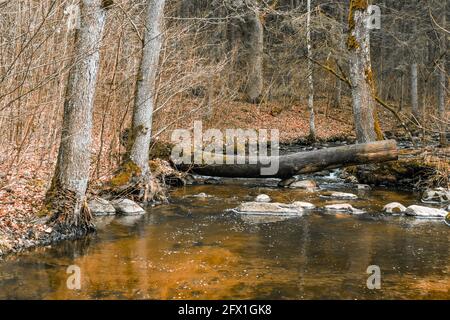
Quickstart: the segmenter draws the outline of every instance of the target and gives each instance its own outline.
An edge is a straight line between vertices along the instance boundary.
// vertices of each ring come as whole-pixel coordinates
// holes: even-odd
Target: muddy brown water
[[[397,201],[407,205],[418,203],[416,194],[382,189],[359,191],[347,186],[325,181],[320,185],[326,189],[335,189],[357,193],[361,199],[350,201],[332,201],[319,198],[320,191],[314,193],[297,190],[275,188],[269,185],[210,185],[181,188],[172,191],[171,204],[149,209],[147,215],[136,217],[98,218],[98,233],[80,241],[62,243],[45,248],[39,248],[0,260],[0,299],[398,299],[450,299],[450,228],[440,220],[423,220],[381,214],[381,208],[388,202]],[[317,210],[298,218],[241,216],[225,211],[261,193],[266,193],[278,202],[309,201],[320,207],[333,202],[350,202],[354,207],[366,210],[367,214],[353,216],[342,214],[330,214]],[[70,290],[67,286],[67,268],[71,265],[79,266],[81,273],[81,290]],[[369,265],[378,265],[381,271],[381,289],[369,290],[365,282],[370,275],[366,272]],[[211,196],[207,198],[191,197],[203,192]]]

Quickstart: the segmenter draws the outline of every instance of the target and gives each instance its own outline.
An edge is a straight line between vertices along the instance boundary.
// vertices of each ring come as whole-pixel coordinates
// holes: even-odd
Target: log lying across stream
[[[249,165],[248,160],[243,164],[223,164],[201,165],[188,165],[186,164],[178,165],[177,168],[183,171],[187,171],[201,175],[221,177],[246,178],[289,178],[296,175],[318,172],[319,171],[349,166],[383,162],[397,160],[398,156],[397,144],[395,140],[385,140],[376,142],[335,147],[312,151],[295,153],[271,158],[272,161],[278,161],[279,165],[278,171],[274,174],[266,175],[261,175],[261,169],[270,167],[266,164],[259,163]]]

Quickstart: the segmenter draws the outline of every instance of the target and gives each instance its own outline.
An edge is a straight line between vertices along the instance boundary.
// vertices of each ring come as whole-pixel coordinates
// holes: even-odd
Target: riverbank
[[[49,186],[55,162],[43,159],[35,150],[29,147],[27,155],[21,157],[20,164],[11,169],[11,163],[0,163],[0,192],[0,255],[16,252],[31,247],[48,243],[51,239],[49,227],[42,223],[39,217],[39,212],[43,204],[45,193]],[[343,144],[354,143],[351,120],[351,110],[347,110],[349,106],[343,106],[341,110],[333,108],[328,110],[323,106],[318,105],[317,118],[318,142],[312,145],[307,138],[309,131],[307,118],[303,116],[308,112],[304,106],[294,105],[288,108],[280,108],[276,103],[267,103],[262,106],[231,102],[227,109],[227,117],[223,117],[218,110],[211,118],[205,121],[204,129],[215,127],[219,129],[234,128],[272,128],[280,130],[281,146],[282,153],[297,152]],[[364,183],[398,188],[400,186],[407,190],[415,190],[438,186],[448,187],[448,149],[427,148],[413,149],[410,144],[404,142],[400,161],[381,165],[363,166],[361,170],[357,168],[350,168],[345,171]],[[405,135],[386,110],[380,110],[380,118],[389,137],[401,138]],[[97,174],[93,174],[89,192],[91,196],[112,174],[106,165],[100,164]],[[192,115],[181,119],[176,127],[189,128],[194,120],[201,120]],[[158,136],[160,142],[168,141],[170,130]],[[99,141],[95,142],[94,149],[98,149]],[[52,159],[57,157],[47,157]]]

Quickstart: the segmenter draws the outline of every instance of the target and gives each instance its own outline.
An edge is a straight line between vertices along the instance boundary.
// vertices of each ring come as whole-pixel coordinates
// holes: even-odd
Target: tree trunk
[[[82,0],[80,4],[80,28],[75,31],[74,59],[69,73],[65,96],[63,120],[60,145],[57,163],[51,187],[47,193],[46,202],[46,209],[52,216],[51,220],[63,231],[77,234],[81,234],[90,230],[92,226],[90,222],[91,216],[86,203],[86,193],[88,182],[91,157],[91,143],[92,115],[97,76],[99,67],[99,46],[101,42],[106,18],[106,11],[113,1],[91,0]]]
[[[263,85],[263,62],[264,40],[264,28],[259,15],[259,12],[256,8],[246,16],[245,28],[248,46],[247,54],[248,76],[246,91],[248,101],[252,103],[259,103],[262,95]]]
[[[151,139],[153,107],[155,94],[156,90],[155,85],[163,36],[161,32],[163,20],[165,0],[147,0],[146,6],[145,26],[144,30],[142,55],[137,78],[133,113],[132,130],[129,146],[129,158],[134,164],[138,166],[143,177],[147,178],[150,174],[149,163],[149,151]]]
[[[307,50],[309,59],[308,60],[308,80],[309,88],[308,107],[310,116],[310,120],[309,122],[310,126],[310,130],[309,137],[312,141],[316,141],[315,115],[314,110],[314,93],[313,70],[313,63],[311,59],[312,58],[311,35],[311,0],[307,0],[307,11],[308,9],[307,16]]]
[[[347,45],[350,52],[350,77],[352,85],[352,94],[354,118],[357,141],[361,143],[375,141],[381,136],[375,111],[374,88],[374,79],[371,65],[370,50],[370,35],[366,24],[368,1],[364,0],[358,1],[352,0],[350,4],[349,29],[349,36],[347,41]]]
[[[441,130],[440,135],[440,143],[443,148],[448,145],[447,137],[446,135],[447,129],[445,113],[446,115],[446,94],[447,86],[446,79],[447,81],[446,64],[446,55],[445,53],[447,49],[446,40],[447,35],[443,32],[441,36],[442,41],[441,42],[442,50],[444,53],[442,57],[441,62],[439,65],[439,117],[441,122],[440,125]],[[446,24],[446,14],[445,10],[442,19],[442,25],[445,26]]]
[[[420,119],[420,115],[418,99],[418,70],[417,63],[413,63],[411,66],[411,103],[412,113],[413,115],[416,119],[418,122]]]
[[[180,170],[190,171],[202,175],[224,177],[259,178],[269,178],[273,177],[280,178],[289,178],[296,175],[310,173],[342,167],[397,160],[398,156],[397,144],[395,140],[390,140],[386,141],[380,141],[364,144],[351,145],[297,153],[270,158],[272,165],[276,160],[279,165],[279,169],[275,174],[269,175],[261,175],[261,169],[268,166],[261,163],[258,158],[252,160],[247,157],[244,160],[242,156],[235,156],[235,163],[246,163],[244,164],[226,164],[228,156],[224,155],[223,164],[201,165],[182,164],[177,166]]]

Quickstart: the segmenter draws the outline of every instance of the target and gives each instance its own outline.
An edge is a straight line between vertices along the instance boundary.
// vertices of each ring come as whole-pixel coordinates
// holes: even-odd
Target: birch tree
[[[368,12],[367,14],[368,0],[351,0],[350,4],[349,21],[349,35],[347,41],[347,46],[350,52],[350,74],[353,109],[356,135],[357,141],[360,143],[375,141],[382,136],[378,123],[375,108],[374,92],[375,88],[370,55],[370,36],[367,22]]]
[[[51,186],[47,193],[46,202],[46,210],[52,215],[51,219],[61,231],[78,234],[83,234],[91,229],[91,215],[86,202],[86,193],[89,175],[91,151],[92,115],[100,55],[99,50],[103,34],[107,9],[112,5],[112,1],[98,0],[82,0],[79,5],[80,19],[79,28],[75,30],[74,41],[74,56],[69,74],[65,95],[63,121],[60,145],[56,167]]]
[[[129,146],[129,159],[138,167],[143,179],[145,191],[148,191],[148,184],[150,176],[149,159],[149,151],[151,140],[153,111],[154,107],[154,99],[156,90],[155,85],[163,36],[161,31],[162,27],[164,12],[165,0],[147,0],[146,5],[142,55],[137,78],[136,85],[132,125],[132,133]],[[143,200],[146,202],[148,197],[146,192]]]

